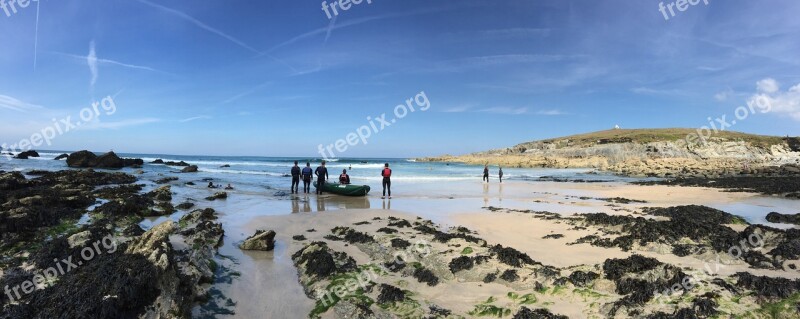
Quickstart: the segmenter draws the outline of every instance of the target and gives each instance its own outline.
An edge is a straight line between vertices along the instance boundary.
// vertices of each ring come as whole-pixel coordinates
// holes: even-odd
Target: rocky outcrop
[[[27,159],[31,157],[40,157],[40,156],[37,152],[33,150],[28,150],[30,151],[25,151],[18,154],[13,158],[18,159]]]
[[[65,154],[58,155],[58,156],[53,159],[55,160],[60,160],[65,159],[69,157],[69,154],[63,153]]]
[[[194,165],[190,165],[190,166],[185,167],[180,171],[183,173],[194,173],[198,172],[198,166]]]
[[[270,251],[274,249],[276,232],[272,230],[258,230],[255,234],[247,238],[243,243],[239,245],[239,248],[243,250],[251,250]]]
[[[775,212],[771,212],[766,216],[766,220],[773,223],[778,223],[793,224],[800,225],[800,214],[782,214]]]
[[[189,166],[191,165],[183,161],[178,162],[170,161],[166,161],[166,162],[161,159],[157,159],[152,162],[149,163],[154,164],[161,164],[169,166],[182,166],[184,167]]]
[[[213,200],[222,199],[226,199],[228,196],[229,195],[225,192],[218,192],[212,195],[213,196],[206,197],[206,200],[215,201]]]
[[[119,157],[112,151],[99,156],[87,150],[83,150],[70,154],[67,158],[67,166],[75,168],[90,168],[113,169],[120,169],[124,167],[141,167],[144,162],[140,159],[124,159]]]
[[[756,169],[789,165],[800,165],[800,153],[797,139],[751,135],[733,132],[721,132],[714,134],[703,142],[687,142],[685,137],[697,131],[686,129],[652,129],[648,130],[612,130],[519,144],[513,147],[459,156],[445,156],[419,159],[420,161],[459,162],[477,165],[490,164],[504,167],[591,168],[629,176],[688,177],[712,177],[741,175]]]

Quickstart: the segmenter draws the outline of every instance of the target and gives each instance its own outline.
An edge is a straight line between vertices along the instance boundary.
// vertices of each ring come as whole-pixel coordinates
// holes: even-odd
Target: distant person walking
[[[298,193],[299,191],[299,183],[300,179],[301,171],[300,167],[298,165],[298,161],[294,161],[294,165],[291,169],[291,176],[292,180],[291,189],[291,193]]]
[[[389,163],[385,163],[385,167],[382,171],[381,175],[383,178],[382,182],[383,188],[383,194],[382,199],[383,197],[384,199],[387,194],[387,190],[388,192],[389,199],[391,199],[391,179],[392,171],[389,167]]]
[[[312,181],[313,170],[310,166],[310,163],[307,162],[305,167],[302,170],[302,175],[304,186],[304,193],[310,193],[310,188]]]
[[[320,166],[316,168],[315,173],[317,176],[317,194],[322,194],[323,192],[323,188],[327,179],[328,179],[328,172],[326,166],[326,161],[322,161],[321,166]]]
[[[489,181],[489,171],[488,164],[486,164],[484,168],[483,174],[483,178],[482,180],[488,183]]]
[[[502,183],[502,179],[504,174],[502,168],[503,167],[499,167],[499,179],[500,183]]]

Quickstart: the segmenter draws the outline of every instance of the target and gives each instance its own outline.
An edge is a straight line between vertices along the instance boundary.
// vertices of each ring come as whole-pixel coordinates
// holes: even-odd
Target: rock
[[[179,178],[175,177],[166,177],[155,181],[155,183],[160,184],[165,184],[170,182],[179,180]]]
[[[176,206],[176,208],[183,210],[187,210],[192,208],[196,205],[194,203],[190,202],[185,202]]]
[[[13,158],[20,159],[27,159],[30,157],[40,157],[38,153],[37,152],[33,150],[28,150],[30,151],[25,151],[18,154]]]
[[[775,212],[771,212],[766,216],[766,220],[770,222],[775,223],[793,224],[800,225],[800,214],[782,214]]]
[[[186,167],[181,170],[182,173],[193,173],[198,172],[198,167],[195,165],[191,165]]]
[[[226,199],[228,195],[226,192],[218,192],[213,195],[205,198],[207,199],[205,200],[215,201],[213,200],[222,199]]]
[[[220,166],[220,168],[230,168],[231,166],[227,164]]]
[[[125,167],[125,162],[118,156],[112,151],[101,155],[96,158],[92,163],[92,167],[102,168],[106,168],[119,169]]]
[[[157,159],[153,161],[152,160],[151,164],[164,164],[164,161],[161,159]]]
[[[137,224],[132,224],[124,229],[121,233],[125,236],[132,237],[139,236],[145,233],[145,231]]]
[[[66,161],[68,166],[75,168],[80,168],[91,167],[94,160],[98,157],[93,153],[86,150],[82,150],[69,155]]]
[[[239,245],[239,248],[243,250],[251,250],[270,251],[274,249],[275,242],[274,238],[277,234],[272,230],[267,231],[263,230],[259,230],[252,236],[247,238],[243,243]]]
[[[129,166],[141,166],[144,162],[140,159],[123,159],[118,156],[112,151],[98,156],[87,150],[83,150],[70,154],[67,158],[67,166],[75,168],[90,168],[113,169],[120,169]]]
[[[91,238],[91,232],[87,230],[87,231],[80,232],[73,235],[68,238],[68,243],[70,248],[73,248],[85,246],[86,242],[88,242]]]

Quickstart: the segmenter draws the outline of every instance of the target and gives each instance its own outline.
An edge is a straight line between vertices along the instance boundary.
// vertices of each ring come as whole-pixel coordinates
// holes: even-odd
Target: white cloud
[[[8,109],[20,112],[26,112],[30,110],[39,109],[43,109],[43,107],[36,105],[27,103],[19,100],[10,96],[4,95],[0,95],[0,108]]]
[[[757,88],[758,92],[765,93],[774,93],[778,91],[779,89],[779,85],[775,79],[770,78],[766,78],[762,80],[757,82]]]
[[[735,94],[734,90],[728,89],[727,90],[720,92],[714,95],[714,99],[721,102],[724,101],[728,100],[731,96]]]
[[[656,89],[644,87],[637,87],[639,88],[635,88],[631,89],[632,92],[637,94],[658,95],[676,95],[681,94],[681,92],[677,90]]]
[[[504,107],[492,107],[490,108],[482,109],[477,111],[477,112],[497,114],[516,115],[526,114],[529,110],[525,107],[516,108]]]
[[[179,122],[184,123],[193,121],[197,120],[206,119],[212,119],[212,117],[203,115],[199,116],[197,116],[179,120]]]
[[[568,113],[563,112],[557,109],[554,109],[550,110],[541,110],[536,113],[538,115],[556,116],[561,115],[568,115]]]
[[[460,113],[467,112],[473,109],[474,105],[466,104],[462,105],[460,105],[443,109],[441,112],[446,113]]]
[[[769,78],[757,82],[757,88],[758,92],[751,97],[748,101],[748,105],[754,105],[757,110],[762,112],[766,109],[769,113],[786,114],[795,120],[800,121],[800,84],[795,85],[785,92],[779,90],[780,86],[776,80]]]
[[[98,72],[98,64],[97,66],[98,61],[95,48],[95,42],[93,39],[90,43],[90,50],[86,58],[89,69],[92,76],[90,86],[94,87],[98,78],[99,73]]]

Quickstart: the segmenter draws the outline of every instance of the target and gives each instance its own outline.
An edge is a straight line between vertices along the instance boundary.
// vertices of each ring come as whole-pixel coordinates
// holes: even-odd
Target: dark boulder
[[[74,168],[90,168],[113,169],[120,169],[124,167],[141,167],[143,164],[143,160],[139,159],[125,159],[121,158],[112,151],[98,156],[87,150],[83,150],[70,154],[67,158],[67,166]]]
[[[180,171],[183,173],[193,173],[198,172],[198,168],[196,165],[193,165],[185,167]]]
[[[69,155],[66,161],[69,167],[78,168],[92,167],[92,163],[93,164],[97,157],[95,154],[87,150],[83,150],[81,151],[75,152]]]
[[[27,159],[30,157],[40,157],[38,153],[34,150],[28,150],[30,151],[25,151],[18,154],[13,158],[20,159]]]
[[[800,225],[800,214],[782,214],[775,212],[771,212],[766,216],[766,220],[773,223],[777,223],[794,224]]]
[[[60,160],[65,159],[69,157],[69,154],[64,153],[64,154],[59,155],[55,158],[53,159],[56,160]]]
[[[101,168],[121,169],[125,166],[125,162],[118,156],[113,152],[109,152],[104,154],[97,157],[93,162],[92,167]]]

